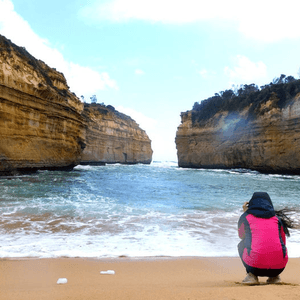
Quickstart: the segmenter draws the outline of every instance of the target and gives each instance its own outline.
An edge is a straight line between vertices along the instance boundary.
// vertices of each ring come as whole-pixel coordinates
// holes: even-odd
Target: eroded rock
[[[88,125],[86,135],[86,148],[84,149],[81,163],[86,164],[99,165],[109,163],[136,164],[137,163],[150,164],[152,159],[151,141],[145,131],[141,129],[137,123],[128,116],[117,111],[111,106],[106,106],[98,104],[85,104],[83,115]]]
[[[300,93],[293,98],[282,107],[277,106],[280,99],[274,95],[267,101],[260,104],[255,110],[255,115],[250,115],[251,104],[240,111],[233,112],[225,111],[219,111],[202,124],[193,122],[193,110],[181,114],[182,122],[177,131],[176,138],[176,143],[178,158],[178,163],[180,167],[200,168],[243,168],[255,170],[266,173],[300,174]]]
[[[11,41],[0,35],[0,162],[0,174],[15,174],[19,172],[32,171],[39,169],[69,169],[80,163],[82,151],[85,145],[85,123],[81,113],[83,109],[83,104],[74,94],[70,92],[63,74],[47,66],[44,62],[33,57],[24,48],[16,46]]]

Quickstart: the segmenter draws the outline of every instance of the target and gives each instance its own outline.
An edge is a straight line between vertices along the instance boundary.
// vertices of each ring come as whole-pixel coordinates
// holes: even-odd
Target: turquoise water
[[[80,257],[115,257],[123,255],[132,257],[155,256],[237,256],[237,222],[242,210],[242,204],[250,199],[254,191],[265,191],[269,193],[276,208],[287,206],[299,208],[300,176],[265,175],[245,170],[207,170],[178,168],[175,162],[157,162],[150,165],[77,166],[72,172],[48,171],[41,171],[33,175],[0,179],[0,234],[1,240],[0,257],[55,257],[59,256]],[[300,234],[298,230],[292,230],[288,243],[289,255],[298,257],[300,252]]]

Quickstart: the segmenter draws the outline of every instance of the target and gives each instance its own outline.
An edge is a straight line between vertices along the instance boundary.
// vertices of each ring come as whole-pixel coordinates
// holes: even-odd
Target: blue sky
[[[298,0],[277,1],[261,0],[244,1],[230,0],[184,0],[54,0],[50,1],[32,0],[0,0],[0,33],[10,39],[17,45],[25,47],[35,57],[44,61],[64,74],[71,89],[79,98],[83,94],[88,103],[92,95],[96,95],[99,103],[110,104],[120,111],[130,115],[147,133],[152,141],[153,160],[177,160],[175,138],[177,128],[180,124],[180,113],[191,109],[194,103],[200,101],[235,85],[255,83],[260,86],[268,83],[281,74],[290,75],[299,78],[298,74],[300,65],[300,34],[298,16],[300,5]]]

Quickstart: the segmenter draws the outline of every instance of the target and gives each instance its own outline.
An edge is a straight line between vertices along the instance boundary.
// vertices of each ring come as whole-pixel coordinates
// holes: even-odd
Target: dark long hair
[[[296,213],[297,211],[296,209],[282,208],[284,209],[276,210],[275,209],[275,214],[279,217],[283,224],[283,228],[285,233],[288,237],[290,236],[289,229],[290,228],[292,229],[299,228],[299,221],[296,221],[291,218],[290,214]]]

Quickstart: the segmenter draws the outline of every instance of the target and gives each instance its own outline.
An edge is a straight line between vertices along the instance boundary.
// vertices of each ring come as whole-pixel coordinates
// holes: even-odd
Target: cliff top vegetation
[[[121,119],[124,120],[131,122],[135,122],[131,117],[118,111],[111,105],[99,104],[94,103],[88,104],[90,103],[84,103],[84,111],[86,111],[89,109],[93,109],[97,110],[100,114],[106,115],[110,112],[114,114]]]
[[[241,111],[247,107],[249,107],[249,113],[248,118],[255,118],[260,112],[259,108],[261,104],[265,103],[272,98],[276,98],[277,102],[276,105],[281,109],[287,105],[300,91],[300,79],[296,80],[293,76],[287,76],[283,74],[278,78],[274,78],[272,82],[269,84],[259,87],[255,84],[243,85],[217,93],[215,95],[200,102],[195,102],[192,111],[192,122],[201,125],[205,124],[206,121],[212,117],[218,112],[224,111],[233,112],[237,112]]]

